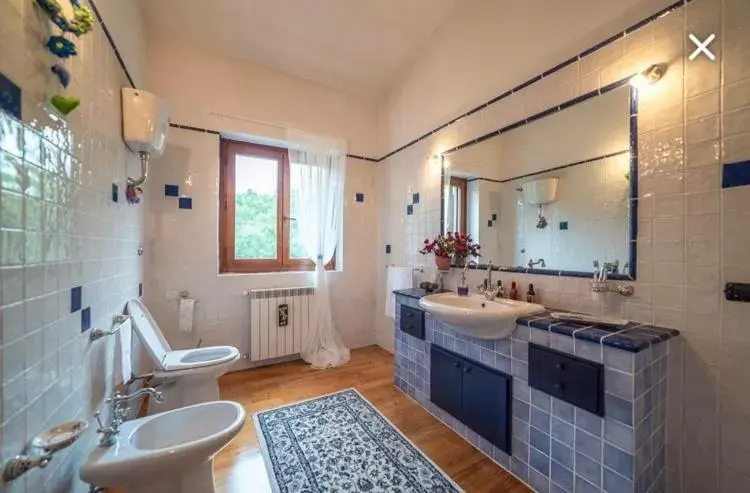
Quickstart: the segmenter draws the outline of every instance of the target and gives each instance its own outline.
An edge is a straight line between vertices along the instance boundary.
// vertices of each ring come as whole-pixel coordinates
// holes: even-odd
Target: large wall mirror
[[[477,141],[446,152],[443,156],[443,231],[468,233],[482,246],[481,266],[491,263],[503,270],[555,275],[588,276],[603,268],[612,279],[635,279],[636,273],[637,191],[637,91],[628,85],[620,85],[514,124]]]

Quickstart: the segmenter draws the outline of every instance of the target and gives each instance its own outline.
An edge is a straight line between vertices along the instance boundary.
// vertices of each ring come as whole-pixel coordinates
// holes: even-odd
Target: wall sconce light
[[[650,86],[657,82],[663,77],[667,70],[668,66],[667,64],[654,64],[632,77],[629,82],[631,86],[635,87],[637,89],[641,89]]]

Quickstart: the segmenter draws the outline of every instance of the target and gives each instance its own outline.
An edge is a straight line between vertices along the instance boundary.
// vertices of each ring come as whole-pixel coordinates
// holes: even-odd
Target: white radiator
[[[251,290],[247,292],[251,302],[250,313],[250,359],[255,362],[299,353],[302,343],[308,335],[309,322],[314,306],[314,287],[309,287],[293,288]],[[283,305],[287,306],[286,326],[280,312]]]

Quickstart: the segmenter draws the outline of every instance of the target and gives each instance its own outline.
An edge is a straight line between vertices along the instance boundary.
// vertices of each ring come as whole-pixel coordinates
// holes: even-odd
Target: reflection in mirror
[[[482,264],[492,263],[506,269],[574,275],[588,275],[603,267],[613,278],[634,277],[636,211],[631,206],[637,185],[636,160],[631,158],[631,148],[636,145],[630,134],[634,130],[636,93],[627,86],[623,86],[481,142],[444,155],[444,230],[469,233],[482,247]]]

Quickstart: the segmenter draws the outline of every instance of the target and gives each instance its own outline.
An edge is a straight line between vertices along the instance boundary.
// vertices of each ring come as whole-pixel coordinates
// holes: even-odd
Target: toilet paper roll
[[[185,333],[192,333],[193,329],[194,310],[196,301],[195,299],[187,298],[180,298],[179,307],[179,331]]]

